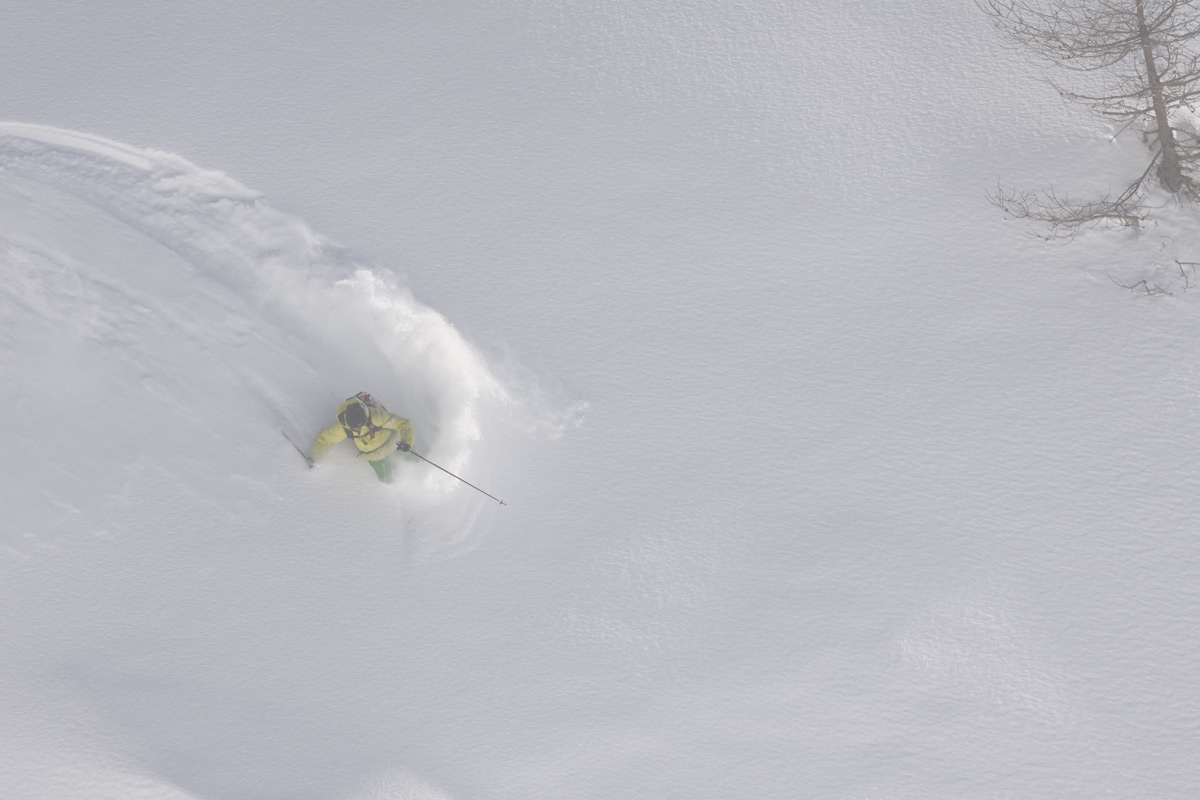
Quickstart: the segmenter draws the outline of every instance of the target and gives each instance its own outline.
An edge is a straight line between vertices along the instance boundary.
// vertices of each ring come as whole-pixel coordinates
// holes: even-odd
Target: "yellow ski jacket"
[[[309,455],[314,460],[321,458],[330,447],[351,437],[359,453],[369,461],[377,461],[389,456],[398,441],[405,441],[411,448],[415,436],[413,426],[409,420],[392,414],[380,408],[368,406],[369,424],[358,431],[348,431],[339,421],[332,424],[317,435]],[[336,415],[340,418],[346,407],[357,400],[352,397],[341,404]]]

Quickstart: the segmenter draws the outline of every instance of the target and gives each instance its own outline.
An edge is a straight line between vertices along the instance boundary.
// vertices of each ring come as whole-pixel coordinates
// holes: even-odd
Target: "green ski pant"
[[[390,457],[378,460],[369,462],[381,482],[388,484],[392,482],[393,476],[393,465]]]

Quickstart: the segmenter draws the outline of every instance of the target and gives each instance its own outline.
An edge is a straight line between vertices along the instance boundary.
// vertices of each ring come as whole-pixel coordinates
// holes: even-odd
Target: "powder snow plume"
[[[369,391],[416,426],[418,451],[448,469],[487,483],[494,462],[487,441],[499,417],[538,427],[560,427],[549,410],[521,400],[443,316],[421,304],[387,271],[363,263],[222,173],[203,170],[174,155],[130,147],[83,134],[30,125],[0,125],[0,256],[3,266],[0,402],[14,420],[72,418],[76,424],[18,433],[20,444],[9,457],[4,493],[45,493],[48,507],[63,509],[57,528],[110,527],[99,507],[125,495],[118,484],[130,470],[166,470],[171,479],[196,488],[220,479],[273,487],[309,477],[293,473],[300,462],[279,429],[307,448],[315,432],[331,422],[338,402],[356,391]],[[397,484],[385,491],[363,479],[367,466],[338,451],[319,469],[327,491],[357,493],[367,506],[384,501],[387,521],[443,547],[468,545],[473,519],[486,498],[468,496],[453,477],[406,459]],[[25,519],[1,545],[19,554],[56,537],[35,519]]]

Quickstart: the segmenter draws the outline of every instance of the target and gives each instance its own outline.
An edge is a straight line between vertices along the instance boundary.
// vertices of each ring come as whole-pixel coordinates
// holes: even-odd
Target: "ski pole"
[[[314,466],[313,459],[308,456],[291,438],[286,431],[281,431],[282,434],[304,459],[307,464],[309,469],[312,470]]]
[[[483,494],[496,501],[502,506],[507,505],[504,501],[494,496],[437,464],[431,461],[415,451],[408,449],[403,449],[402,452],[407,452],[419,458],[432,466],[433,466]],[[401,449],[398,445],[397,449]]]

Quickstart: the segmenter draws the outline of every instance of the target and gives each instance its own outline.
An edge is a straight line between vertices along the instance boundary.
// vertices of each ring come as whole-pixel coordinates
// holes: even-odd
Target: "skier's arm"
[[[388,417],[381,426],[397,432],[397,441],[403,441],[411,448],[415,438],[414,428],[409,420],[389,413]]]
[[[333,445],[345,440],[347,438],[345,430],[340,423],[334,423],[319,433],[316,438],[309,454],[309,457],[314,460],[320,459],[328,449]]]

